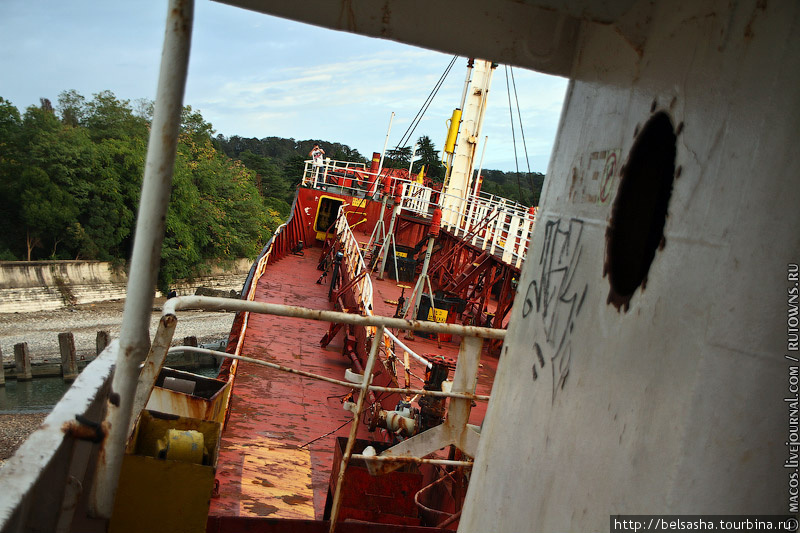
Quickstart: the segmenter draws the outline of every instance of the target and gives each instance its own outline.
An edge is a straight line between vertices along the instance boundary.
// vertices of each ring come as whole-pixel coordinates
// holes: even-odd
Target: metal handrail
[[[267,361],[198,347],[188,346],[174,346],[168,349],[168,353],[189,352],[210,355],[216,357],[228,358],[289,373],[308,378],[317,380],[352,389],[357,388],[358,384],[348,381],[341,380],[281,365]],[[366,389],[373,392],[392,393],[447,398],[458,398],[472,400],[488,401],[491,396],[465,393],[439,391],[370,385]]]
[[[118,358],[107,403],[105,422],[110,429],[97,468],[89,499],[89,507],[95,516],[109,518],[112,514],[130,421],[133,416],[133,409],[140,363],[145,359],[149,349],[148,328],[158,270],[159,256],[163,241],[182,109],[193,23],[194,0],[169,0],[162,59],[138,211],[127,289],[127,294],[119,340]]]
[[[432,363],[416,353],[408,347],[393,334],[390,332],[386,332],[387,336],[392,340],[406,352],[428,368],[432,368]]]
[[[503,262],[520,267],[525,258],[537,216],[525,206],[505,198],[483,192],[462,199],[427,187],[410,178],[388,177],[369,172],[365,167],[353,166],[360,164],[327,160],[319,167],[314,167],[311,161],[306,162],[302,183],[306,186],[337,191],[357,197],[376,197],[379,192],[372,194],[367,190],[354,184],[336,184],[326,183],[329,175],[336,172],[357,172],[362,181],[388,179],[401,186],[401,209],[423,219],[429,218],[432,212],[431,207],[436,206],[454,213],[447,205],[460,205],[453,217],[458,221],[454,226],[443,222],[443,227],[463,236],[471,227],[491,213],[497,212],[494,223],[484,228],[472,237],[471,244],[500,257]],[[382,192],[382,187],[378,184],[369,190]],[[446,215],[442,220],[449,220]]]
[[[370,326],[375,327],[382,326],[387,328],[445,334],[452,334],[464,337],[475,337],[485,339],[504,339],[507,330],[475,326],[424,321],[372,315],[365,316],[328,310],[318,310],[280,304],[201,296],[180,296],[165,301],[162,312],[162,320],[170,315],[175,316],[177,311],[191,309],[243,311],[340,323],[366,327]]]
[[[363,260],[358,242],[354,235],[345,215],[343,205],[340,209],[336,224],[338,237],[342,245],[345,260],[351,276],[354,278],[363,272],[367,272],[367,268]],[[372,282],[370,276],[364,276],[356,284],[357,290],[355,294],[358,301],[365,313],[372,315],[373,291]]]

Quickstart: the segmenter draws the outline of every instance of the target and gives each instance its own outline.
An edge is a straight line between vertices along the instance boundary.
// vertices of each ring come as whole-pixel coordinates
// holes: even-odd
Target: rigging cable
[[[512,143],[514,151],[515,164],[516,168],[516,178],[520,202],[522,202],[523,198],[521,190],[521,186],[519,178],[519,169],[516,146],[514,122],[509,85],[509,75],[508,66],[504,66],[506,75],[506,80],[508,100],[509,110],[511,122],[512,136]]]
[[[515,97],[520,129],[527,167],[527,174],[532,194],[534,194],[535,188],[530,167],[530,164],[522,122],[521,112],[518,100],[518,94],[515,83],[515,80],[513,72],[513,67],[510,67],[511,79]]]
[[[411,137],[416,128],[441,87],[450,71],[458,58],[457,54],[452,59],[429,94],[422,106],[414,118],[396,146],[395,151],[399,150]]]

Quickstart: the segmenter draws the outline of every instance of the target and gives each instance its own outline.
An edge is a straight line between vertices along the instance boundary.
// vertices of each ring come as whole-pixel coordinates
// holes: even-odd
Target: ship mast
[[[469,194],[476,150],[486,108],[489,89],[496,64],[486,60],[470,59],[464,93],[462,97],[462,108],[460,124],[452,122],[444,152],[448,153],[448,168],[444,183],[441,204],[443,214],[442,223],[445,227],[459,226],[461,214]],[[453,115],[454,119],[458,116],[458,109]],[[457,135],[455,142],[449,142]]]

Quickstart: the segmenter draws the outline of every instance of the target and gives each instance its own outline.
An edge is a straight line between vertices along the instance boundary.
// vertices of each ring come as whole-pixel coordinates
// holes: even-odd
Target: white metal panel
[[[732,4],[686,1],[658,8],[640,57],[605,28],[595,27],[585,33],[573,73],[578,80],[571,85],[528,257],[523,270],[459,531],[607,531],[610,515],[641,513],[701,514],[788,513],[787,432],[788,361],[783,358],[787,337],[787,264],[800,260],[800,162],[790,155],[800,123],[800,57],[794,44],[798,38],[798,4],[743,1]],[[623,164],[651,112],[666,111],[677,129],[677,171],[666,221],[664,249],[657,251],[644,287],[636,290],[626,313],[608,304],[609,282],[603,274],[606,257],[606,232]],[[613,168],[610,182],[593,178],[595,169]],[[604,186],[614,193],[604,200]]]
[[[494,0],[488,4],[485,0],[387,0],[379,3],[369,0],[351,0],[336,2],[325,0],[309,0],[302,2],[288,2],[269,0],[217,0],[225,3],[318,26],[413,44],[440,51],[455,51],[465,57],[482,57],[507,64],[524,66],[564,76],[569,73],[580,24],[579,20],[562,11],[552,9],[551,2],[520,2],[512,0]],[[619,4],[622,8],[604,8],[608,12],[600,18],[620,16],[629,0],[603,3],[607,5]]]
[[[104,415],[105,401],[118,352],[118,343],[115,339],[101,354],[84,369],[37,430],[28,437],[0,471],[0,531],[53,531],[61,518],[70,518],[78,506],[76,499],[66,488],[77,483],[78,487],[91,481],[84,478],[88,463],[97,459],[99,446],[86,450],[79,450],[89,441],[81,440],[92,434],[93,428],[78,423],[75,415],[83,415],[89,422],[99,423]],[[102,437],[106,429],[98,429],[98,435]],[[85,514],[85,505],[81,505],[78,511]]]

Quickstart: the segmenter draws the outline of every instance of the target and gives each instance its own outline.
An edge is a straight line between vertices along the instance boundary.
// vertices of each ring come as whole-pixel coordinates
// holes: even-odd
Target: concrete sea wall
[[[27,312],[52,310],[79,304],[126,298],[127,276],[123,269],[114,267],[111,263],[96,261],[0,261],[0,313]],[[239,290],[251,264],[246,258],[230,263],[209,266],[207,275],[178,283],[174,288],[180,294],[193,294],[195,289],[200,286],[223,290]]]

